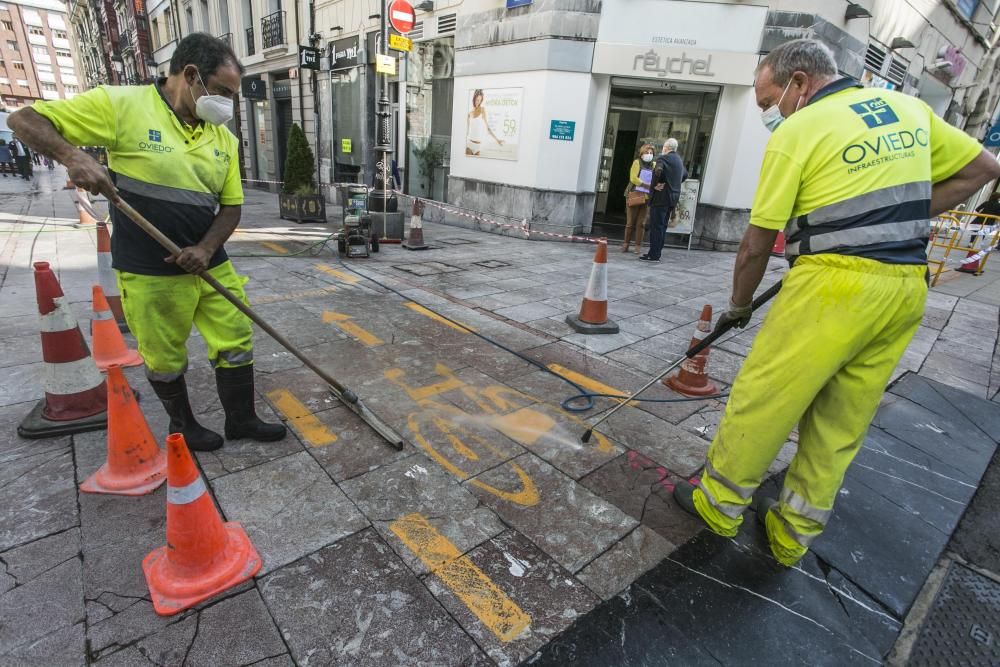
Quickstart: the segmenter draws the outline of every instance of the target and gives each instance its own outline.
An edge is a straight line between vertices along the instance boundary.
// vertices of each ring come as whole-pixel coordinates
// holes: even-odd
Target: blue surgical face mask
[[[765,127],[772,133],[781,125],[785,118],[780,110],[779,105],[783,100],[791,83],[791,79],[789,79],[778,102],[768,108],[761,113],[761,119]]]

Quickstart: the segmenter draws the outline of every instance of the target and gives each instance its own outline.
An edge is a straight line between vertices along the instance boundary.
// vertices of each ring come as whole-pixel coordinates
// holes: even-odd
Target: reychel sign
[[[767,11],[767,7],[666,0],[604,0],[592,72],[614,75],[726,84],[753,85],[753,71],[759,60],[759,48]]]

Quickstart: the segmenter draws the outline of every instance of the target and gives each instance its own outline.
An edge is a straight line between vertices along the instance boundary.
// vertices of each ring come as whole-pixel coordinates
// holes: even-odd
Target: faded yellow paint
[[[323,322],[328,323],[332,323],[345,333],[367,346],[372,347],[384,344],[384,341],[355,323],[351,319],[348,315],[331,311],[325,311],[323,315]]]
[[[463,324],[457,324],[417,303],[411,302],[407,302],[405,306],[418,313],[451,328],[463,333],[467,333],[475,330]]]
[[[496,416],[490,421],[493,427],[508,437],[527,446],[533,445],[542,436],[558,425],[552,418],[545,414],[529,408],[524,408],[509,414]]]
[[[356,284],[361,281],[358,277],[333,268],[327,265],[321,264],[316,264],[315,267],[322,272],[341,281],[345,282],[352,285]]]
[[[280,295],[256,297],[254,299],[254,305],[259,305],[263,304],[289,300],[302,299],[311,297],[322,296],[338,292],[339,288],[332,286],[327,287],[286,293]]]
[[[420,514],[415,513],[400,518],[389,525],[390,529],[471,612],[501,641],[508,642],[517,638],[531,625],[531,618],[512,600],[479,568]]]
[[[314,414],[287,389],[278,389],[267,393],[267,397],[275,407],[281,413],[288,419],[289,423],[302,437],[310,447],[324,447],[337,441],[337,436],[331,432],[316,418]]]
[[[259,244],[277,253],[282,254],[286,254],[290,251],[283,246],[273,242],[265,241],[261,241]]]
[[[548,365],[549,369],[559,375],[593,392],[598,393],[617,395],[628,395],[624,392],[611,386],[603,384],[599,381],[566,368],[558,364],[553,363]],[[634,407],[639,404],[635,401],[631,401],[627,404]]]
[[[465,387],[465,383],[460,380],[446,367],[439,363],[435,367],[435,372],[446,377],[444,381],[422,387],[414,387],[401,381],[406,372],[399,368],[388,369],[384,373],[385,377],[405,390],[412,400],[419,402],[446,392]]]

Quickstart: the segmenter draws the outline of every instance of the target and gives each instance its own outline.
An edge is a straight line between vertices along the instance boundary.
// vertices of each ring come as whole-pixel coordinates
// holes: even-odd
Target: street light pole
[[[377,75],[379,93],[377,102],[376,119],[375,174],[374,188],[369,197],[369,211],[389,213],[398,211],[398,203],[392,188],[391,175],[391,122],[390,101],[388,95],[388,76],[383,73]],[[382,0],[380,20],[381,47],[375,50],[383,55],[388,53],[388,29],[387,16],[389,9],[389,0]]]

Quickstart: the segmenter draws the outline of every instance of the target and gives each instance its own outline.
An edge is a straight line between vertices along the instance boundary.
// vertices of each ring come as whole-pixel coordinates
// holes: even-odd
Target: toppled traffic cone
[[[107,422],[107,392],[106,385],[94,362],[75,317],[48,262],[36,262],[34,275],[39,308],[45,396],[19,425],[17,434],[26,438],[43,438],[104,429]]]
[[[74,202],[78,211],[79,221],[76,225],[78,227],[87,227],[96,225],[97,221],[89,211],[93,210],[86,190],[80,188],[76,188],[75,197]]]
[[[424,205],[420,199],[414,197],[414,200],[411,212],[410,227],[406,242],[402,243],[402,247],[411,250],[425,250],[429,247],[424,243],[422,225],[422,216]]]
[[[183,435],[175,433],[167,437],[167,510],[166,545],[155,550],[145,557],[142,564],[155,612],[164,616],[176,614],[251,578],[261,569],[262,561],[241,525],[235,522],[223,523],[188,450]]]
[[[706,348],[693,357],[684,361],[677,374],[664,379],[661,383],[680,394],[692,397],[709,396],[719,394],[719,389],[708,377],[706,370],[710,348]],[[711,305],[705,305],[689,348],[695,346],[711,332],[712,310]]]
[[[607,295],[607,239],[601,239],[598,243],[589,280],[578,316],[568,315],[565,320],[576,332],[588,334],[613,334],[619,332],[619,326],[608,318],[607,311],[608,306]]]
[[[124,315],[119,289],[112,265],[111,240],[107,224],[103,222],[97,222],[97,251],[98,281],[102,288],[120,331],[124,333],[129,331]]]
[[[93,355],[98,369],[106,372],[110,366],[117,365],[129,367],[141,365],[143,361],[137,350],[128,347],[115,321],[108,302],[100,286],[94,285],[92,289],[93,309],[92,332]]]
[[[120,366],[115,365],[108,368],[108,416],[107,459],[104,465],[79,486],[82,492],[136,496],[151,493],[166,480],[166,455],[159,448],[142,413]]]

